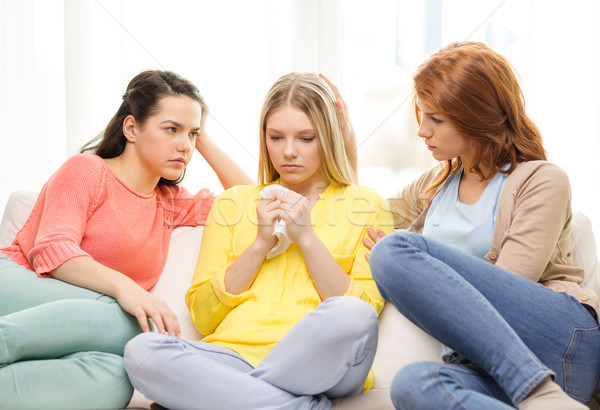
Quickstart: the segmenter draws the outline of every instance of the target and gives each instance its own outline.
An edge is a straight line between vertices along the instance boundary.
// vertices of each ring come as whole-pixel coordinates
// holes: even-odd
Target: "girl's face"
[[[171,180],[177,180],[191,159],[194,150],[196,138],[200,132],[201,108],[197,102],[186,96],[166,96],[159,101],[157,112],[149,117],[143,125],[138,124],[134,127],[135,133],[135,149],[139,160],[147,172],[153,177],[160,177]]]
[[[421,123],[418,132],[418,136],[422,138],[435,159],[439,161],[443,161],[459,157],[468,160],[472,155],[472,150],[464,136],[443,116],[436,112],[433,108],[419,100],[417,100],[417,106],[421,113]]]
[[[308,116],[302,111],[289,105],[285,105],[274,111],[268,118],[266,122],[266,145],[270,160],[280,176],[280,185],[299,192],[308,191],[316,184],[322,183],[327,184],[328,182],[322,171],[320,150],[315,131]]]

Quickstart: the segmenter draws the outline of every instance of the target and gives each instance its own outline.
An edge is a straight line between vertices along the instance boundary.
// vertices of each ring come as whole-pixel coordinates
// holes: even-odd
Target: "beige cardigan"
[[[490,250],[485,256],[486,260],[508,271],[542,284],[558,292],[565,292],[585,304],[592,306],[600,317],[598,306],[598,296],[591,290],[580,286],[584,278],[584,269],[572,266],[571,239],[571,197],[570,184],[566,173],[557,166],[545,161],[530,161],[518,164],[514,171],[508,175],[500,198]],[[407,229],[417,232],[422,232],[428,205],[426,190],[439,172],[439,168],[433,168],[402,190],[398,196],[389,200],[394,219],[396,229]]]

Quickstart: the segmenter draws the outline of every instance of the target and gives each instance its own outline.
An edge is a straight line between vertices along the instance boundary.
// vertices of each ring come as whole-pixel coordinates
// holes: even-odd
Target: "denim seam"
[[[446,383],[442,383],[443,390],[444,390],[446,394],[449,397],[449,401],[453,403],[452,409],[457,408],[468,410],[463,404],[460,400],[457,400],[453,393],[447,388],[447,384]],[[441,379],[441,367],[438,367],[437,371],[437,376],[440,381]]]
[[[571,372],[567,372],[567,358],[571,352],[575,347],[576,338],[577,334],[593,333],[598,331],[598,327],[596,327],[591,329],[587,328],[574,328],[567,348],[562,358],[562,362],[564,379],[564,388],[563,388],[568,395],[576,399],[585,399],[580,397],[572,395],[566,391],[567,387],[570,383],[569,376]]]

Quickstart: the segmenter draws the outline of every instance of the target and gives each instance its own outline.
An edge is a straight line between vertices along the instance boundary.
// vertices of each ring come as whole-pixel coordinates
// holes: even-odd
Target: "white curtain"
[[[257,169],[257,122],[263,98],[274,79],[292,70],[291,40],[293,29],[292,1],[266,0],[248,2],[243,0],[217,1],[73,0],[0,0],[0,170],[2,183],[0,193],[0,213],[11,191],[22,189],[38,190],[67,157],[75,154],[82,145],[100,133],[119,106],[126,85],[133,76],[145,69],[164,69],[174,71],[195,82],[212,109],[208,127],[213,138],[254,177]],[[192,191],[206,186],[218,192],[221,185],[198,154],[190,165],[185,183]]]
[[[425,0],[417,3],[406,0],[252,0],[172,0],[0,0],[0,191],[0,213],[10,192],[19,189],[39,189],[53,171],[82,145],[99,133],[116,110],[128,81],[142,69],[171,69],[196,83],[211,107],[210,133],[253,177],[256,173],[258,152],[257,131],[259,110],[269,86],[280,76],[292,70],[323,72],[335,81],[348,101],[360,144],[359,154],[361,183],[377,188],[387,196],[432,163],[420,145],[409,105],[412,73],[427,54],[452,41],[472,40],[483,41],[508,57],[521,77],[528,111],[542,131],[550,159],[566,170],[572,182],[574,208],[590,216],[600,239],[600,168],[595,164],[600,153],[600,32],[595,26],[600,17],[600,3],[595,0],[580,0],[568,2],[533,0]],[[219,192],[220,184],[198,155],[191,163],[185,185],[192,190],[205,186]]]

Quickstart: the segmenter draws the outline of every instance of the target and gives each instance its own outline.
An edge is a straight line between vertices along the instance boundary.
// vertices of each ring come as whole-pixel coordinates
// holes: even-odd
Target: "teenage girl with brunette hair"
[[[260,123],[259,185],[234,187],[217,197],[207,220],[193,283],[185,296],[195,327],[205,336],[201,341],[187,341],[169,335],[146,333],[135,338],[127,345],[125,355],[126,369],[135,387],[148,397],[170,409],[330,409],[335,398],[361,394],[371,383],[370,369],[377,344],[377,316],[383,305],[365,258],[368,249],[361,244],[370,226],[391,232],[393,221],[388,205],[374,190],[356,186],[346,152],[336,109],[336,97],[325,81],[314,74],[291,73],[280,78],[269,91],[263,106]],[[276,238],[274,225],[279,225],[284,220],[291,243],[281,246],[285,237]]]
[[[122,354],[126,342],[140,332],[149,330],[149,318],[160,333],[179,334],[177,317],[164,302],[147,291],[157,282],[165,263],[171,234],[176,226],[204,224],[215,196],[204,188],[194,196],[178,185],[195,148],[211,165],[225,188],[250,182],[250,178],[210,140],[204,128],[208,110],[198,90],[192,83],[169,71],[145,71],[133,78],[126,89],[121,106],[102,134],[83,148],[82,153],[69,158],[45,184],[29,217],[11,245],[0,250],[0,398],[5,408],[40,409],[122,408],[126,406],[133,392],[124,369]]]
[[[390,201],[396,228],[407,229],[383,237],[382,233],[370,232],[375,244],[370,255],[370,264],[380,293],[409,319],[444,344],[443,363],[420,362],[408,365],[397,374],[391,387],[392,400],[398,409],[540,409],[582,409],[597,385],[600,373],[600,333],[598,327],[598,299],[595,293],[580,286],[584,276],[583,269],[572,266],[571,243],[571,196],[568,178],[561,169],[547,161],[540,132],[525,113],[523,96],[517,80],[507,60],[480,42],[454,43],[436,53],[420,66],[414,78],[416,115],[419,126],[418,134],[440,165],[421,176]]]

